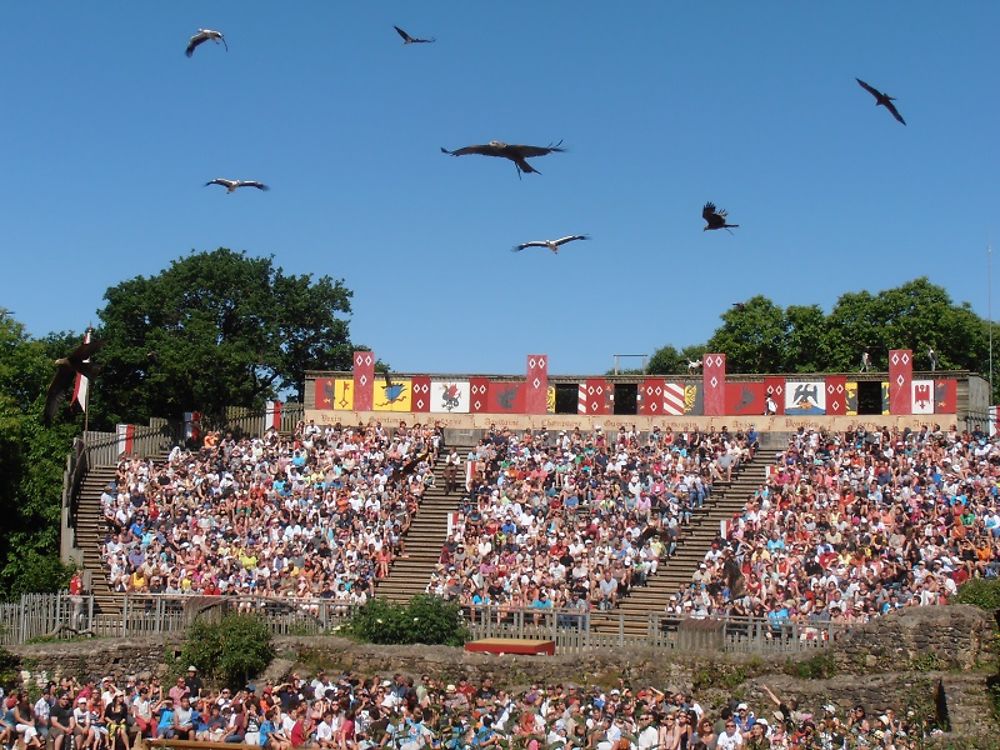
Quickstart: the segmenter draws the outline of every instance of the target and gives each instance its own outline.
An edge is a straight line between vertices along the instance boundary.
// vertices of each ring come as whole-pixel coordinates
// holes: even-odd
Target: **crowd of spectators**
[[[305,600],[321,598],[348,604],[362,603],[372,595],[376,579],[386,575],[395,556],[405,554],[404,537],[425,488],[434,481],[431,468],[443,441],[440,429],[419,426],[390,428],[377,423],[364,427],[322,427],[302,423],[288,439],[271,430],[263,438],[241,439],[210,432],[199,449],[174,448],[165,462],[127,457],[119,463],[116,481],[105,490],[100,500],[108,529],[102,555],[113,591],[176,594],[249,594]]]
[[[643,585],[664,557],[674,554],[679,530],[703,504],[717,481],[727,480],[752,456],[757,444],[757,433],[719,431],[679,433],[657,427],[646,435],[624,427],[609,436],[599,426],[592,433],[529,431],[519,434],[492,429],[466,457],[467,475],[466,491],[426,591],[469,605],[495,605],[500,613],[517,608],[613,609],[632,587]]]
[[[512,693],[487,677],[476,683],[463,679],[451,682],[425,674],[416,679],[398,673],[390,678],[318,673],[311,681],[294,674],[280,685],[268,681],[239,690],[205,688],[194,668],[170,683],[129,677],[118,684],[110,677],[81,684],[69,679],[47,685],[38,701],[31,701],[23,690],[13,690],[0,711],[0,744],[7,748],[15,739],[40,750],[48,740],[53,750],[68,750],[70,736],[76,749],[127,750],[150,737],[246,744],[277,750],[312,748],[324,750],[414,750],[442,748],[446,750],[561,750],[846,750],[859,747],[904,750],[919,747],[926,736],[947,728],[939,717],[919,715],[908,709],[903,716],[886,706],[868,713],[863,705],[840,706],[830,702],[810,712],[764,687],[757,704],[733,697],[709,711],[691,694],[651,686],[633,687],[620,680],[615,688],[537,683]]]
[[[775,627],[787,622],[815,625],[860,622],[902,607],[944,604],[969,577],[996,577],[1000,561],[1000,442],[983,435],[940,429],[937,425],[914,430],[853,431],[834,435],[800,428],[769,469],[767,479],[713,545],[689,585],[667,603],[669,613],[699,617],[724,614],[768,617]]]

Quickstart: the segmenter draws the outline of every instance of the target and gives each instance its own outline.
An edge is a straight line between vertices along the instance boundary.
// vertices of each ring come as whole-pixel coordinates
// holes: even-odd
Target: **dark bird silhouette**
[[[732,304],[732,307],[739,311],[744,311],[746,308],[746,304],[742,302],[737,302]]]
[[[858,78],[855,78],[859,85],[873,95],[876,100],[876,106],[884,106],[892,114],[895,119],[905,126],[906,122],[900,114],[892,102],[896,99],[880,91]]]
[[[560,142],[544,147],[526,145],[508,144],[498,141],[491,141],[487,144],[468,146],[452,151],[442,147],[441,152],[454,156],[462,156],[472,154],[505,158],[511,160],[515,166],[520,180],[521,173],[541,173],[527,162],[526,158],[543,156],[555,152],[564,152]]]
[[[562,245],[573,241],[591,239],[586,235],[570,235],[554,240],[550,240],[532,241],[520,244],[511,249],[514,252],[519,252],[529,247],[540,247],[547,248],[557,255],[559,249]]]
[[[394,385],[391,378],[390,373],[388,369],[386,369],[383,374],[384,378],[384,383],[387,388],[391,388]]]
[[[189,43],[186,49],[186,56],[191,57],[197,47],[208,40],[212,40],[217,44],[221,41],[228,53],[228,46],[222,33],[218,31],[209,29],[199,29],[197,33],[190,38]]]
[[[707,202],[703,209],[702,215],[707,224],[702,231],[725,229],[728,231],[732,228],[738,228],[739,224],[731,224],[727,223],[727,210],[717,210],[715,205],[711,202]]]
[[[87,362],[92,355],[103,347],[103,341],[94,340],[81,344],[67,356],[54,361],[56,371],[48,387],[45,403],[43,421],[46,426],[50,425],[57,414],[66,392],[74,383],[75,377],[78,373],[88,378],[94,378],[100,371],[99,366]]]
[[[432,43],[437,41],[433,38],[426,39],[422,38],[416,38],[411,36],[405,31],[397,26],[393,27],[402,38],[404,42],[404,45],[413,44]]]
[[[205,186],[214,185],[220,185],[226,187],[228,193],[232,193],[237,189],[243,187],[253,187],[263,191],[266,191],[270,189],[267,185],[261,182],[253,180],[232,180],[221,178],[217,178],[205,183]]]

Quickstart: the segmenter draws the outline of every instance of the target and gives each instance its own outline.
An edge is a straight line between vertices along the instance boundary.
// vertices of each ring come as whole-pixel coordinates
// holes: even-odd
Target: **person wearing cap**
[[[198,675],[198,671],[195,665],[190,665],[187,670],[187,674],[184,680],[185,685],[192,700],[199,699],[204,688],[202,681]]]
[[[754,715],[747,703],[743,702],[738,704],[734,717],[738,728],[743,735],[748,735],[756,720]]]

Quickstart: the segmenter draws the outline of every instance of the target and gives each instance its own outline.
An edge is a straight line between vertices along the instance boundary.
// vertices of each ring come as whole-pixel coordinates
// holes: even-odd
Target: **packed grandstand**
[[[75,748],[93,750],[127,749],[151,738],[261,746],[273,750],[308,747],[330,750],[368,750],[375,747],[396,750],[490,748],[604,750],[783,750],[872,747],[905,750],[922,746],[923,738],[939,730],[931,719],[879,706],[825,704],[816,714],[800,709],[795,700],[764,687],[765,701],[753,705],[733,696],[720,710],[706,711],[696,695],[653,685],[632,686],[623,681],[613,689],[536,683],[516,692],[508,692],[487,677],[476,683],[464,679],[447,682],[427,673],[418,677],[294,673],[286,683],[261,682],[236,691],[206,689],[194,669],[170,683],[128,675],[117,683],[112,677],[80,683],[70,678],[47,685],[37,701],[18,691],[6,698],[0,720],[0,741],[5,747],[17,737],[26,747],[41,749],[49,738],[54,750],[68,750],[71,737]]]
[[[446,448],[442,430],[424,427],[323,427],[303,423],[287,438],[271,430],[263,438],[241,439],[211,433],[198,449],[175,448],[164,463],[126,457],[101,499],[108,530],[102,556],[114,591],[175,594],[254,594],[295,599],[328,599],[347,605],[365,602],[405,548],[405,536],[426,488],[435,482],[433,463]],[[784,450],[768,457],[767,479],[720,532],[687,586],[664,601],[664,612],[681,616],[750,615],[805,624],[864,621],[899,607],[941,605],[968,577],[996,575],[1000,526],[996,481],[1000,474],[997,439],[930,426],[918,429],[826,434],[800,428]],[[469,605],[491,604],[503,608],[614,609],[630,590],[645,583],[673,554],[678,533],[722,481],[753,456],[759,443],[756,432],[675,432],[668,428],[642,433],[622,427],[617,433],[490,430],[467,455],[454,457],[463,467],[454,519],[426,591]]]

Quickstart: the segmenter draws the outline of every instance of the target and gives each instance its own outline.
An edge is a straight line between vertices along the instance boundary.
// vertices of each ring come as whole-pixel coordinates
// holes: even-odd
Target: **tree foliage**
[[[29,591],[53,591],[64,585],[68,579],[68,570],[59,563],[59,544],[62,478],[67,452],[71,449],[72,435],[79,430],[78,418],[68,416],[48,429],[41,424],[41,415],[48,381],[52,374],[52,359],[65,353],[65,340],[79,340],[74,334],[60,334],[41,340],[30,340],[21,324],[3,314],[0,318],[0,516],[3,520],[3,531],[0,535],[0,601]]]
[[[229,614],[216,624],[200,619],[196,620],[188,631],[181,654],[181,663],[194,665],[205,675],[234,690],[242,689],[249,679],[259,674],[275,656],[270,628],[263,619],[253,615]]]
[[[131,278],[107,290],[98,336],[106,342],[100,357],[105,366],[94,400],[94,413],[105,427],[120,421],[145,422],[151,417],[174,417],[194,408],[210,415],[220,415],[226,406],[256,407],[283,391],[294,391],[301,400],[306,369],[349,369],[352,351],[347,320],[352,292],[329,276],[288,275],[269,258],[255,258],[222,248],[211,252],[193,253],[180,259],[156,276]]]
[[[989,376],[989,322],[979,317],[968,303],[955,304],[945,290],[922,277],[876,294],[866,291],[846,293],[840,297],[828,315],[815,305],[781,307],[760,294],[722,314],[722,324],[705,344],[684,348],[694,360],[707,351],[726,352],[728,372],[744,373],[849,371],[858,367],[862,351],[869,351],[876,369],[886,369],[889,349],[906,348],[913,350],[915,369],[930,369],[927,350],[933,347],[938,357],[938,369],[966,369]],[[647,371],[652,374],[677,374],[687,371],[680,352],[670,344],[653,353]],[[994,381],[1000,384],[996,371]]]
[[[366,642],[390,645],[419,644],[460,646],[465,642],[467,633],[458,604],[430,595],[419,595],[412,598],[409,604],[405,606],[395,604],[382,599],[371,599],[353,615],[346,632]]]

